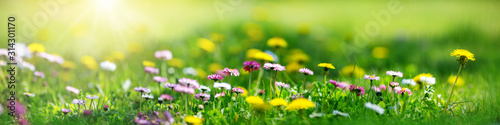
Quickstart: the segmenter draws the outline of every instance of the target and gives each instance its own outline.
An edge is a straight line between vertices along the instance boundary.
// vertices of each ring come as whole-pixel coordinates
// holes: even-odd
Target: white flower
[[[191,67],[187,67],[183,69],[183,73],[187,75],[191,75],[196,76],[197,74],[197,70]]]
[[[122,89],[123,87],[124,91],[126,91],[130,88],[131,84],[131,80],[129,79],[128,79],[122,84]]]
[[[153,99],[155,97],[151,94],[145,94],[141,96],[144,98],[149,99]]]
[[[117,65],[113,63],[108,61],[104,61],[100,63],[100,67],[105,70],[111,71],[115,71],[117,66],[115,66]]]
[[[420,80],[430,85],[434,85],[436,83],[436,79],[433,77],[429,77],[423,76],[419,78],[421,79]]]
[[[96,95],[87,95],[86,98],[89,99],[97,99],[100,98]]]
[[[317,118],[322,117],[326,114],[322,113],[318,113],[314,112],[308,116],[311,118]]]
[[[414,86],[417,84],[413,79],[403,79],[401,83],[404,84],[406,84]]]
[[[154,54],[157,59],[168,60],[172,59],[172,55],[171,51],[167,50],[163,50],[159,51],[156,51],[155,54]]]
[[[201,91],[206,92],[210,92],[211,90],[209,87],[201,85],[200,88],[197,88]]]
[[[27,62],[22,61],[20,64],[20,67],[23,68],[27,68],[31,70],[31,71],[35,71],[35,66]]]
[[[72,103],[74,104],[78,104],[79,102],[79,100],[77,99],[73,99]]]
[[[395,72],[397,71],[386,71],[386,74],[391,76],[396,77],[396,76],[399,77],[403,77],[403,73],[399,71]]]
[[[227,83],[224,82],[220,83],[216,83],[218,82],[214,83],[214,88],[223,88],[227,90],[231,90],[231,85]]]
[[[344,113],[337,110],[333,110],[332,114],[333,112],[333,115],[340,115],[345,117],[349,117],[349,114],[348,113]]]
[[[373,104],[369,102],[367,102],[366,104],[365,102],[365,107],[370,109],[382,115],[383,113],[384,115],[384,109],[381,107],[375,104]]]
[[[34,97],[35,95],[35,94],[27,92],[28,93],[23,93],[23,95],[25,95],[29,97]]]
[[[394,88],[394,91],[397,92],[401,90],[402,88],[399,86],[398,86]]]

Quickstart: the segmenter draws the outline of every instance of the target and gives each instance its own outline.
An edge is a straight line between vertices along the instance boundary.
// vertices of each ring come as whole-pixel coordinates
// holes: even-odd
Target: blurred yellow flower
[[[247,50],[246,53],[246,58],[253,59],[255,59],[255,54],[261,52],[262,52],[262,51],[258,49],[252,49],[254,48]]]
[[[304,53],[297,53],[293,54],[289,54],[287,57],[287,61],[290,62],[297,62],[301,64],[303,64],[308,61],[310,60],[308,59],[310,59],[308,55]]]
[[[376,47],[372,50],[372,54],[374,58],[381,59],[387,58],[387,54],[388,56],[389,50],[385,47]]]
[[[66,69],[73,69],[77,66],[76,65],[74,62],[66,60],[65,62],[64,60],[64,63],[62,65],[63,68]]]
[[[459,57],[461,58],[465,58],[463,59],[468,60],[475,61],[474,54],[473,54],[467,50],[463,49],[457,49],[453,51],[453,53],[452,51],[450,55],[453,56]]]
[[[267,45],[274,48],[285,48],[287,47],[287,43],[283,38],[279,37],[272,37],[274,38],[270,38],[267,42]]]
[[[198,118],[194,116],[186,116],[184,119],[185,122],[195,125],[198,125],[202,123],[202,119]]]
[[[174,67],[178,68],[182,68],[184,65],[184,64],[183,60],[177,58],[173,58],[167,62],[168,65]]]
[[[311,101],[307,100],[309,99],[301,98],[300,98],[293,100],[285,109],[290,111],[293,110],[298,110],[307,109],[315,107],[315,104]]]
[[[85,55],[87,56],[83,56],[81,59],[81,61],[86,67],[87,68],[93,70],[94,70],[98,69],[98,65],[94,58],[91,56]]]
[[[197,74],[198,77],[202,78],[206,78],[207,77],[207,73],[203,70],[199,68],[196,68]]]
[[[267,110],[271,108],[268,104],[264,103],[260,104],[252,104],[252,108],[255,110],[260,111]]]
[[[281,98],[274,98],[276,99],[272,99],[270,102],[271,105],[276,106],[287,106],[288,105],[287,101]]]
[[[335,69],[335,67],[330,63],[321,63],[317,65],[320,67],[322,67],[331,69]]]
[[[199,47],[206,51],[210,53],[214,51],[215,47],[215,44],[211,41],[207,39],[203,38],[199,38],[197,43],[198,47]]]
[[[422,76],[429,77],[433,77],[433,75],[429,73],[422,73],[418,75],[413,78],[414,81],[419,84],[422,84],[422,80],[421,82],[420,79]]]
[[[254,55],[255,59],[260,60],[271,62],[274,61],[273,57],[270,55],[266,53],[262,52],[259,52]]]
[[[121,61],[123,61],[125,59],[125,55],[121,52],[117,51],[113,52],[112,54],[114,58],[115,59]]]
[[[347,77],[353,76],[356,77],[363,77],[366,73],[364,69],[356,65],[356,66],[352,64],[351,64],[349,65],[348,65],[342,68],[340,72],[341,72],[342,76]]]
[[[49,41],[51,37],[50,38],[51,33],[50,30],[49,30],[45,28],[41,28],[43,29],[39,29],[36,35],[37,40],[43,42],[47,42]]]
[[[465,82],[463,78],[462,77],[458,77],[456,84],[458,86],[462,86]],[[457,77],[456,75],[453,75],[449,77],[448,82],[449,83],[453,85]]]
[[[245,100],[247,103],[254,104],[264,104],[264,100],[261,98],[257,96],[249,96],[245,98]]]
[[[288,63],[290,64],[286,65],[286,71],[289,73],[297,72],[299,69],[304,67],[305,66],[298,64],[300,63],[295,62],[291,62],[293,63]]]
[[[248,36],[251,41],[258,42],[263,39],[263,33],[264,35],[262,28],[259,24],[253,23],[245,23],[244,26],[245,32],[246,30],[246,35]]]
[[[214,41],[215,42],[223,42],[225,40],[225,36],[223,34],[219,33],[213,33],[210,35],[210,39]]]
[[[209,72],[214,73],[218,71],[219,70],[223,69],[223,68],[220,64],[216,63],[213,63],[209,64]]]
[[[155,63],[147,60],[145,60],[142,62],[143,66],[148,67],[154,67],[157,65]]]
[[[240,74],[244,75],[249,74],[249,72],[244,70],[243,66],[242,68],[239,69]]]
[[[130,42],[129,44],[128,42],[127,49],[130,53],[141,53],[143,49],[143,48],[142,44],[135,42]]]
[[[239,86],[237,86],[237,88],[241,88],[243,91],[242,95],[241,93],[240,95],[246,97],[248,94],[248,92],[246,88]]]
[[[45,52],[45,48],[42,44],[38,43],[32,43],[28,45],[30,51],[33,52]]]

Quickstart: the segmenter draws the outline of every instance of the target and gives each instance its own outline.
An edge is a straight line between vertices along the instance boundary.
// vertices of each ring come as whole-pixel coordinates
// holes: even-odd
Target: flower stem
[[[253,74],[252,69],[250,69],[249,82],[248,87],[248,91],[250,94],[252,89],[251,87],[251,83],[252,79],[251,81],[252,77],[252,72]]]
[[[460,73],[462,68],[462,65],[460,65],[459,68],[458,73],[457,73],[455,81],[452,87],[451,93],[447,102],[446,101],[445,110],[444,108],[443,113],[446,111],[451,100],[454,90],[454,88],[456,84]]]

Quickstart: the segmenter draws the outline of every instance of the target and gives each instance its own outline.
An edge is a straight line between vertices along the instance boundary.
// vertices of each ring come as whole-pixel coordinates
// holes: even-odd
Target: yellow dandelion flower
[[[94,70],[98,69],[98,65],[94,58],[91,56],[87,56],[89,55],[85,56],[84,55],[81,59],[81,61],[86,67],[87,68],[93,70]]]
[[[174,67],[178,68],[182,68],[184,65],[184,64],[183,60],[177,58],[173,58],[167,62],[168,65]]]
[[[143,51],[143,47],[142,44],[135,42],[130,42],[129,44],[128,42],[127,48],[128,52],[133,53],[140,53]]]
[[[457,49],[453,51],[453,53],[452,51],[450,55],[453,56],[459,57],[461,58],[465,58],[465,60],[468,60],[475,61],[474,54],[473,54],[467,50],[463,49]]]
[[[63,68],[66,69],[73,69],[77,66],[76,65],[74,62],[66,60],[65,62],[64,60],[64,63],[62,65]]]
[[[255,58],[256,53],[263,52],[261,50],[257,49],[250,49],[246,51],[246,58],[252,59],[256,59]]]
[[[32,43],[28,45],[30,51],[33,52],[45,52],[45,48],[42,44],[38,43]]]
[[[262,52],[259,52],[254,55],[255,59],[260,60],[271,62],[274,61],[273,57],[270,55],[266,53]]]
[[[154,62],[146,60],[145,60],[142,62],[143,66],[148,67],[155,67],[156,65]]]
[[[293,100],[290,104],[289,103],[285,109],[289,111],[294,110],[298,110],[307,109],[315,107],[315,104],[311,101],[307,100],[309,99],[302,98],[298,98],[298,99]]]
[[[287,43],[283,38],[279,37],[274,37],[270,39],[269,39],[267,43],[268,46],[275,48],[285,48],[287,47]]]
[[[343,75],[341,76],[348,77],[352,76],[357,77],[363,77],[366,73],[364,69],[356,65],[356,66],[351,64],[349,65],[348,65],[342,68],[340,72]]]
[[[223,34],[219,33],[213,33],[210,35],[210,39],[214,41],[215,42],[223,42],[225,40],[225,36]]]
[[[199,38],[197,43],[198,47],[199,47],[206,51],[210,53],[214,51],[215,47],[215,44],[211,41],[207,39],[203,38]]]
[[[125,56],[122,52],[116,51],[112,53],[113,58],[116,60],[123,61],[125,58]]]
[[[247,103],[254,104],[264,104],[264,100],[261,98],[257,96],[249,96],[245,98],[245,100]]]
[[[372,55],[374,58],[381,59],[387,58],[389,51],[386,47],[375,47],[372,51]]]
[[[298,64],[300,63],[295,62],[291,62],[293,63],[288,63],[290,64],[286,65],[286,71],[290,73],[297,72],[299,69],[304,67],[305,66]]]
[[[420,82],[420,78],[423,76],[428,77],[433,77],[433,75],[429,73],[422,73],[418,75],[413,78],[413,79],[416,83],[421,84],[422,82],[421,80]]]
[[[271,105],[276,106],[287,106],[288,105],[287,101],[281,98],[276,98],[270,101],[270,103]]]
[[[198,118],[194,116],[186,116],[184,119],[185,122],[195,125],[198,125],[202,123],[202,119]]]
[[[330,63],[321,63],[317,65],[320,67],[322,67],[330,69],[335,69],[335,67]]]
[[[448,83],[453,85],[457,77],[456,75],[453,75],[449,77],[448,82]],[[462,77],[458,77],[456,84],[458,86],[462,86],[465,82],[463,78]]]
[[[239,95],[246,97],[248,94],[248,90],[246,88],[239,86],[236,88],[240,88],[244,91],[243,92],[242,94]]]

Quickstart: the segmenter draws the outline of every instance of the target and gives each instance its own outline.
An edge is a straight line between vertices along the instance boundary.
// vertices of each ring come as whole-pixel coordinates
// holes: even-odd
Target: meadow
[[[354,27],[366,25],[371,20],[364,17],[353,19],[321,18],[312,23],[298,23],[289,16],[276,21],[277,15],[285,15],[283,7],[299,7],[302,2],[292,2],[282,5],[278,2],[261,3],[250,18],[227,16],[232,21],[211,23],[207,21],[192,30],[179,30],[183,35],[170,36],[169,32],[146,26],[135,29],[124,38],[114,39],[107,37],[105,31],[86,34],[82,27],[75,26],[68,33],[56,34],[55,30],[41,29],[32,42],[19,42],[15,45],[17,65],[8,65],[8,46],[0,44],[0,75],[1,79],[0,98],[0,124],[309,124],[500,124],[500,114],[499,71],[500,56],[497,56],[500,38],[497,25],[491,24],[497,17],[476,21],[472,18],[459,18],[460,14],[448,16],[465,21],[447,25],[450,20],[440,20],[430,24],[420,21],[408,21],[413,19],[424,20],[412,16],[436,18],[440,14],[416,11],[428,5],[419,2],[405,5],[405,13],[394,16],[393,22],[375,37],[360,42]],[[337,11],[342,8],[328,9],[319,2],[303,5],[309,11],[318,12],[324,10]],[[7,70],[12,66],[17,67],[15,90],[8,87],[11,76]],[[468,10],[482,7],[496,11],[488,1],[469,4]],[[10,91],[15,91],[15,117],[10,116]],[[458,2],[450,5],[450,13],[466,6],[468,2]],[[408,23],[414,24],[409,30],[397,31],[398,27],[404,27]],[[373,2],[375,10],[382,10],[377,6],[385,6],[386,2]],[[461,13],[471,17],[482,10]],[[335,16],[350,18],[349,11]],[[339,1],[338,6],[352,4]],[[305,13],[297,13],[298,17],[307,17]],[[240,5],[244,8],[260,2],[253,2],[249,5]],[[164,37],[158,37],[158,34],[169,34]],[[447,3],[437,2],[435,6]],[[199,3],[192,5],[202,8]],[[94,42],[81,42],[90,39]],[[174,25],[180,22],[169,22]],[[64,40],[77,41],[72,43]],[[92,39],[81,36],[91,36]]]

